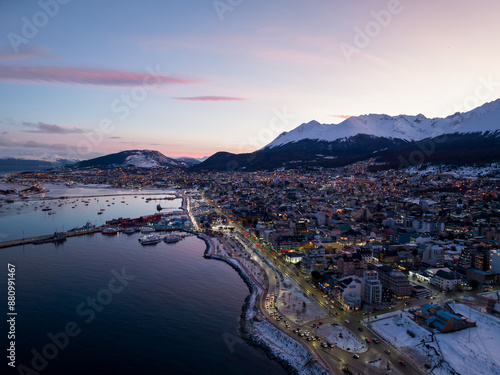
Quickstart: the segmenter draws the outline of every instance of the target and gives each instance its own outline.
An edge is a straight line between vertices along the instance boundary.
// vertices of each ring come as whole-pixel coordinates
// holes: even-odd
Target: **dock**
[[[45,235],[12,240],[0,242],[0,249],[5,248],[23,245],[29,244],[33,244],[34,242],[48,240],[53,235],[52,234],[48,235]],[[65,232],[67,238],[77,236],[89,234],[97,233],[102,231],[102,227],[96,227],[86,231],[76,232],[71,231]]]

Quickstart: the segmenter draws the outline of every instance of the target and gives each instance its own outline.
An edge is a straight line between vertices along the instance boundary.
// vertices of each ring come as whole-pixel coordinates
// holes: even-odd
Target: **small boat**
[[[99,212],[96,214],[101,215],[103,214],[103,212]]]
[[[159,235],[155,234],[149,234],[151,235],[147,235],[140,238],[137,240],[143,245],[148,245],[160,243],[162,238]]]
[[[48,207],[42,208],[42,211],[51,211],[52,209],[51,208],[47,206]]]
[[[155,231],[155,229],[151,227],[142,227],[141,232],[142,233],[150,233]]]
[[[135,233],[135,229],[131,227],[127,228],[124,231],[125,234],[133,234]]]
[[[118,233],[118,230],[116,228],[112,227],[106,227],[108,228],[104,228],[101,233],[104,235],[104,234],[109,235],[113,235]]]
[[[48,213],[49,215],[53,215],[57,213],[53,211]]]
[[[170,235],[172,236],[167,236],[164,238],[164,242],[167,243],[175,243],[180,241],[181,239],[182,241],[182,237],[174,235]]]

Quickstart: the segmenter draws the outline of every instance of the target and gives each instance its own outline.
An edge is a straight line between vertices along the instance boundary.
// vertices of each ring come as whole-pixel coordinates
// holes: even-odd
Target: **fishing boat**
[[[135,233],[135,229],[131,227],[127,228],[124,231],[125,234],[133,234]]]
[[[155,231],[155,229],[151,227],[142,227],[141,229],[141,233],[150,233]]]

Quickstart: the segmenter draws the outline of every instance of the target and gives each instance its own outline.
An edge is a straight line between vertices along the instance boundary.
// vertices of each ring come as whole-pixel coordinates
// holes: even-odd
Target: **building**
[[[493,284],[495,281],[496,276],[493,274],[481,270],[473,269],[475,268],[470,268],[469,270],[468,268],[466,275],[469,280],[474,280],[480,283],[480,284],[487,285]]]
[[[489,255],[490,258],[489,267],[491,273],[500,274],[500,250],[496,249],[494,250],[490,250]]]
[[[425,298],[432,295],[432,291],[420,285],[413,285],[412,288],[412,292],[414,297],[421,298]]]
[[[443,307],[437,304],[425,303],[419,311],[418,315],[425,319],[426,324],[430,327],[438,329],[440,332],[444,333],[456,331],[466,328],[476,326],[476,323],[461,316],[459,316],[448,311]]]
[[[436,246],[427,246],[424,251],[423,253],[423,257],[422,261],[427,264],[438,268],[444,266],[444,252],[443,248]]]
[[[305,244],[306,240],[305,236],[301,235],[281,235],[276,238],[273,243],[274,247],[277,251],[290,250],[297,250]]]
[[[355,276],[350,276],[341,279],[336,282],[334,286],[333,292],[334,298],[344,306],[348,310],[361,310],[362,299],[361,298],[362,294],[361,281]]]
[[[285,253],[285,261],[293,264],[301,262],[302,258],[306,255],[305,254],[292,251]]]
[[[435,275],[431,280],[431,284],[435,285],[440,289],[444,291],[450,291],[455,290],[458,285],[462,283],[462,278],[457,272],[441,270],[438,270]]]
[[[337,267],[338,272],[340,278],[350,276],[356,274],[356,270],[364,270],[366,267],[366,263],[365,263],[361,254],[356,252],[352,253],[345,253],[340,256],[338,260]]]
[[[325,247],[319,247],[317,248],[313,248],[307,249],[306,255],[302,258],[301,265],[301,272],[309,276],[313,271],[317,271],[323,273],[325,269]]]
[[[378,277],[378,272],[373,270],[364,271],[362,284],[363,290],[363,301],[367,304],[374,306],[376,306],[380,304],[382,300],[382,285]]]
[[[297,221],[295,225],[295,232],[300,235],[301,234],[307,234],[308,232],[308,226],[309,220],[307,219],[301,219]]]
[[[389,289],[392,294],[392,297],[396,299],[409,298],[412,294],[412,288],[407,276],[400,271],[387,266],[383,266],[378,268],[379,272],[379,278],[383,286],[384,287]]]

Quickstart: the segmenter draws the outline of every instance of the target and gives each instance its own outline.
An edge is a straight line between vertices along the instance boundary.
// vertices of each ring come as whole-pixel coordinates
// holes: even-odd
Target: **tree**
[[[311,276],[312,278],[315,282],[319,282],[322,281],[323,277],[319,271],[315,270],[311,272]]]

